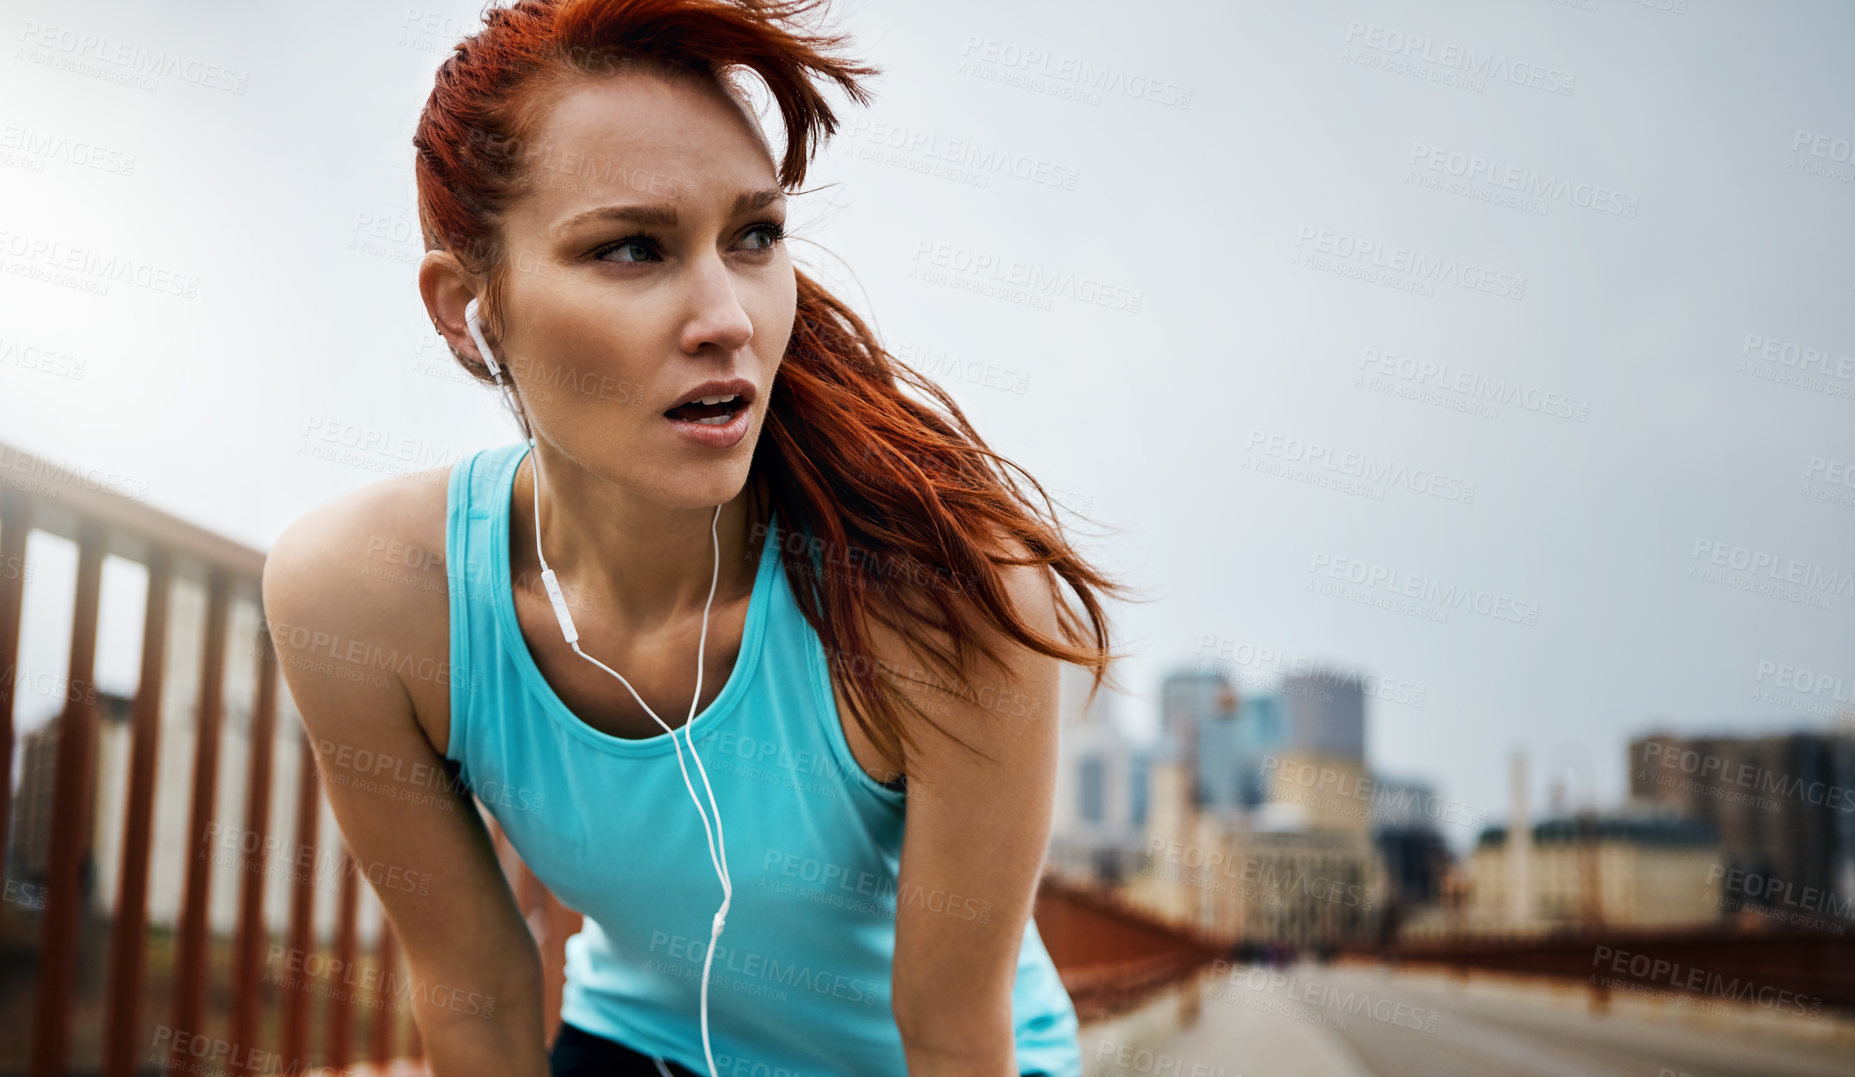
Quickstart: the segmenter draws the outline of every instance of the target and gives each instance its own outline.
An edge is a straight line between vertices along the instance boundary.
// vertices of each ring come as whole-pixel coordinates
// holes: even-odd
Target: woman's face
[[[727,502],[743,488],[796,312],[796,279],[782,239],[786,208],[771,158],[748,114],[717,87],[630,72],[580,81],[559,97],[521,149],[526,191],[510,204],[502,223],[507,265],[496,358],[509,367],[532,426],[588,470],[670,507],[703,507]],[[665,415],[694,396],[725,396],[738,389],[746,404],[717,426]],[[698,388],[709,382],[739,383],[704,393]]]

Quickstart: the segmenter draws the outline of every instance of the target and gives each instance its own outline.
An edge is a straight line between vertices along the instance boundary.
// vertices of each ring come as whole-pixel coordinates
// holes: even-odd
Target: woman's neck
[[[714,506],[681,508],[662,504],[599,478],[550,451],[541,461],[541,538],[547,563],[564,590],[579,596],[575,603],[602,610],[601,619],[620,629],[650,629],[687,617],[699,617],[709,599],[712,579],[717,607],[752,592],[761,544],[765,539],[762,481],[755,475],[734,498],[723,504],[717,521]],[[529,453],[516,474],[512,498],[512,557],[538,576],[541,568],[534,551],[534,457],[539,447]],[[719,570],[714,549],[719,540]]]

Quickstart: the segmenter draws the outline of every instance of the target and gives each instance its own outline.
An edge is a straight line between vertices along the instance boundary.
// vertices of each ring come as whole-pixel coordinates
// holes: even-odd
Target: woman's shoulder
[[[450,467],[414,472],[378,479],[306,510],[285,527],[267,555],[267,574],[275,567],[320,574],[324,585],[343,589],[342,598],[363,601],[368,594],[398,594],[375,586],[370,581],[400,575],[391,569],[420,574],[436,569],[442,579]]]
[[[445,466],[378,479],[309,509],[286,526],[267,554],[263,585],[266,613],[275,635],[279,614],[314,619],[315,624],[289,625],[363,644],[363,654],[380,650],[430,658],[431,662],[400,663],[400,668],[435,668],[449,657],[449,585],[445,557],[449,468]],[[448,694],[409,680],[404,684],[424,725],[434,706],[448,707]]]

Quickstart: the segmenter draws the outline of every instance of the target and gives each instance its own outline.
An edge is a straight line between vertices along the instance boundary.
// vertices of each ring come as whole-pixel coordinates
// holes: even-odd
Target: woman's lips
[[[675,432],[704,447],[719,449],[731,448],[742,440],[749,426],[751,407],[743,406],[736,409],[727,422],[718,424],[706,423],[672,418],[666,415],[665,420]]]

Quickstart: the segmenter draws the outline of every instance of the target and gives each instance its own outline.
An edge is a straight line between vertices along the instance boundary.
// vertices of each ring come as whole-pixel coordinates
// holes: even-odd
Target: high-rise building
[[[1426,785],[1375,780],[1366,767],[1364,681],[1354,674],[1318,669],[1288,675],[1273,690],[1232,684],[1221,665],[1202,663],[1164,678],[1160,694],[1159,737],[1148,773],[1153,804],[1145,816],[1143,858],[1119,880],[1126,898],[1156,913],[1232,943],[1328,947],[1396,928],[1399,915],[1436,901],[1450,862],[1437,825],[1438,799]],[[1081,781],[1112,784],[1107,767],[1087,767]]]
[[[1364,685],[1358,676],[1334,670],[1317,670],[1310,673],[1289,675],[1283,679],[1279,692],[1286,721],[1285,738],[1287,747],[1316,755],[1361,761],[1365,760]]]
[[[1159,760],[1153,767],[1154,808],[1148,817],[1141,863],[1125,880],[1124,895],[1134,904],[1228,944],[1283,944],[1293,947],[1329,947],[1370,937],[1386,896],[1383,867],[1352,807],[1370,808],[1355,801],[1314,808],[1294,802],[1271,802],[1249,812],[1207,808],[1190,798],[1191,770],[1185,761]],[[1290,754],[1295,766],[1315,757]]]
[[[1281,693],[1236,688],[1221,672],[1194,670],[1175,673],[1165,679],[1161,701],[1161,739],[1159,755],[1188,764],[1194,804],[1209,811],[1226,813],[1252,809],[1266,801],[1268,788],[1268,760],[1290,746],[1288,721]]]
[[[1253,809],[1269,799],[1269,761],[1287,751],[1363,765],[1365,759],[1363,682],[1356,676],[1326,670],[1284,677],[1278,689],[1266,692],[1235,688],[1226,675],[1214,669],[1194,668],[1166,676],[1161,691],[1161,753],[1191,764],[1194,802],[1207,810],[1223,812]]]
[[[1061,735],[1049,862],[1054,869],[1076,877],[1115,880],[1139,853],[1139,841],[1148,806],[1148,771],[1155,748],[1137,742],[1118,720],[1114,693],[1100,691],[1086,709],[1081,705],[1088,692],[1090,673],[1080,665],[1064,664],[1060,684]]]
[[[1212,705],[1199,710],[1195,716],[1197,749],[1193,769],[1196,801],[1200,806],[1214,810],[1232,810],[1243,806],[1243,779],[1252,762],[1246,749],[1241,703],[1227,683],[1208,702]]]
[[[1237,805],[1252,810],[1267,800],[1268,784],[1265,769],[1267,761],[1281,753],[1287,745],[1287,726],[1280,695],[1274,692],[1241,692],[1236,728],[1238,746],[1234,758],[1237,780]]]
[[[1388,879],[1388,899],[1416,906],[1439,898],[1442,881],[1450,861],[1449,851],[1439,829],[1435,806],[1441,803],[1427,783],[1378,779],[1373,782],[1372,839],[1383,858]]]
[[[1631,800],[1704,822],[1720,836],[1721,875],[1727,889],[1720,899],[1730,908],[1762,908],[1799,900],[1797,895],[1811,895],[1815,910],[1849,910],[1855,903],[1855,736],[1842,732],[1803,732],[1763,737],[1679,737],[1663,734],[1641,737],[1631,742],[1629,763]]]
[[[1206,747],[1221,750],[1231,742],[1238,713],[1238,696],[1228,677],[1217,671],[1181,670],[1164,677],[1160,693],[1160,730],[1162,751],[1171,758],[1181,761],[1203,760]],[[1204,789],[1202,780],[1194,778],[1197,788],[1195,798],[1203,804]]]

